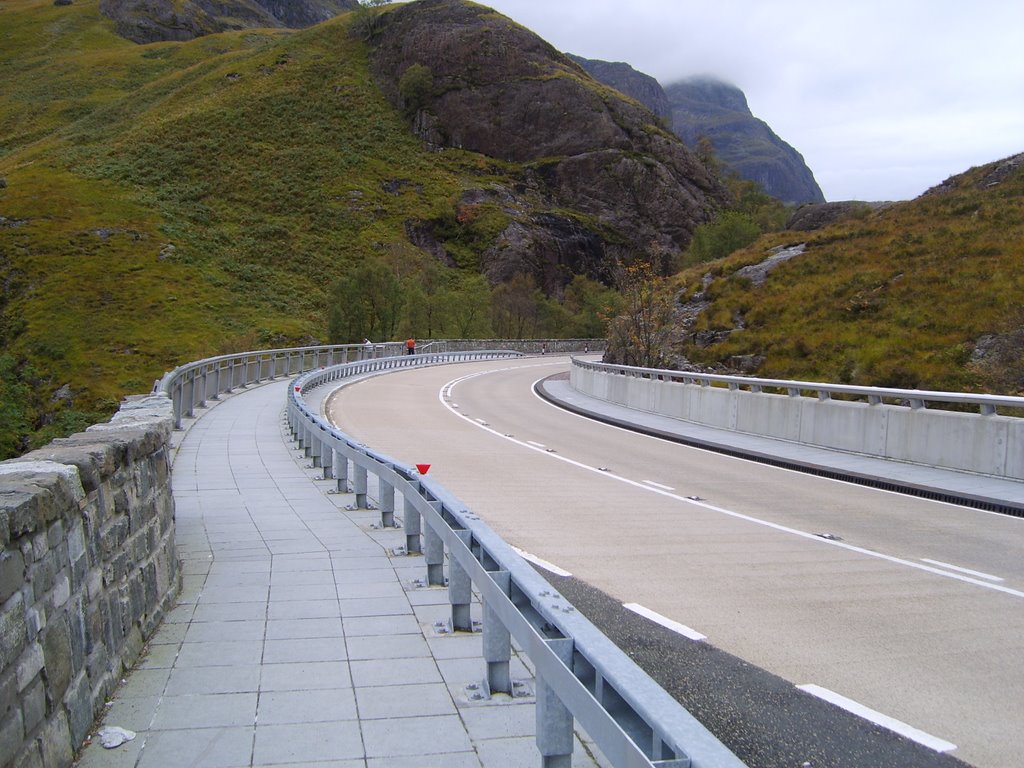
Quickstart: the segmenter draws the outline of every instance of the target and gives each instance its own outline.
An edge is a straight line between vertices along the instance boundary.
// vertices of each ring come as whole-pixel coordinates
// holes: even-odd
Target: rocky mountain
[[[718,159],[742,178],[757,181],[770,194],[788,204],[823,203],[825,197],[800,153],[776,135],[768,124],[752,115],[742,91],[735,86],[713,78],[695,77],[668,85],[665,90],[671,105],[673,130],[690,146],[694,146],[701,135],[709,137]]]
[[[382,91],[396,107],[410,115],[415,132],[431,147],[461,149],[527,166],[527,185],[521,190],[506,187],[467,191],[463,199],[492,200],[501,205],[511,220],[483,255],[484,270],[492,282],[505,280],[519,272],[530,272],[547,292],[559,289],[569,275],[581,272],[607,281],[613,244],[631,243],[658,256],[663,270],[688,243],[696,226],[710,219],[725,197],[722,185],[675,136],[658,127],[655,114],[603,87],[532,32],[482,6],[451,0],[423,0],[400,6],[382,16],[371,39],[371,68]],[[575,213],[521,215],[532,199],[550,209]],[[420,83],[414,91],[406,74],[417,71]]]
[[[331,18],[339,13],[354,9],[359,5],[358,0],[183,0],[100,0],[100,11],[115,22],[118,34],[140,44],[161,41],[186,41],[202,36],[230,30],[253,28],[304,28]]]
[[[723,167],[744,179],[756,181],[771,195],[788,204],[823,203],[824,197],[813,176],[800,154],[775,134],[765,122],[754,117],[750,111],[744,93],[737,87],[709,77],[692,78],[664,87],[652,77],[636,70],[628,64],[589,59],[569,54],[571,58],[596,79],[645,105],[670,125],[672,129],[692,149],[701,136],[708,136]]]

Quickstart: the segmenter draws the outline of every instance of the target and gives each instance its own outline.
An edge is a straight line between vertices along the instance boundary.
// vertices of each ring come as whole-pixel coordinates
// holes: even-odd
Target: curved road
[[[819,686],[922,731],[931,748],[985,768],[1014,768],[1024,751],[1024,520],[847,484],[706,452],[589,421],[545,403],[531,392],[534,381],[567,369],[566,358],[529,359],[430,368],[392,374],[338,390],[328,402],[328,416],[346,432],[403,462],[432,464],[431,473],[513,545],[561,568],[621,603],[637,603],[705,636],[708,644],[796,685]]]

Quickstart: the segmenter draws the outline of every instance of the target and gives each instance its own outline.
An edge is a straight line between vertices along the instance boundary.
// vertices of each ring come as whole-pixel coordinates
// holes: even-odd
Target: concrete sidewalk
[[[450,615],[446,589],[419,587],[426,571],[421,556],[391,556],[391,548],[405,546],[402,530],[380,530],[378,513],[346,510],[354,495],[329,493],[336,486],[295,449],[283,417],[288,382],[278,382],[226,397],[190,425],[180,440],[173,466],[178,552],[183,561],[183,589],[178,603],[110,704],[103,724],[137,731],[137,738],[109,751],[95,740],[81,753],[80,768],[243,768],[253,766],[336,768],[512,767],[540,765],[534,739],[535,708],[533,696],[481,698],[476,686],[484,677],[480,635],[445,631]],[[573,766],[608,765],[578,734]],[[511,675],[532,695],[534,682],[526,659],[514,654]]]

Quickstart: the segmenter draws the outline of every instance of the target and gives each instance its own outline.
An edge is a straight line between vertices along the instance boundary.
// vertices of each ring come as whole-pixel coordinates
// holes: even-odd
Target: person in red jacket
[[[416,343],[413,338],[409,338],[406,342],[407,354],[411,355],[415,354]]]

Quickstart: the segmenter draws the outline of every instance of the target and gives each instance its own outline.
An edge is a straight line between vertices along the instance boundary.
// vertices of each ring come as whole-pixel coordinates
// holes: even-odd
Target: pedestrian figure
[[[411,355],[415,354],[416,343],[413,338],[409,338],[406,342],[407,354]]]
[[[542,343],[541,348],[541,353],[542,355],[546,355],[546,343]]]

